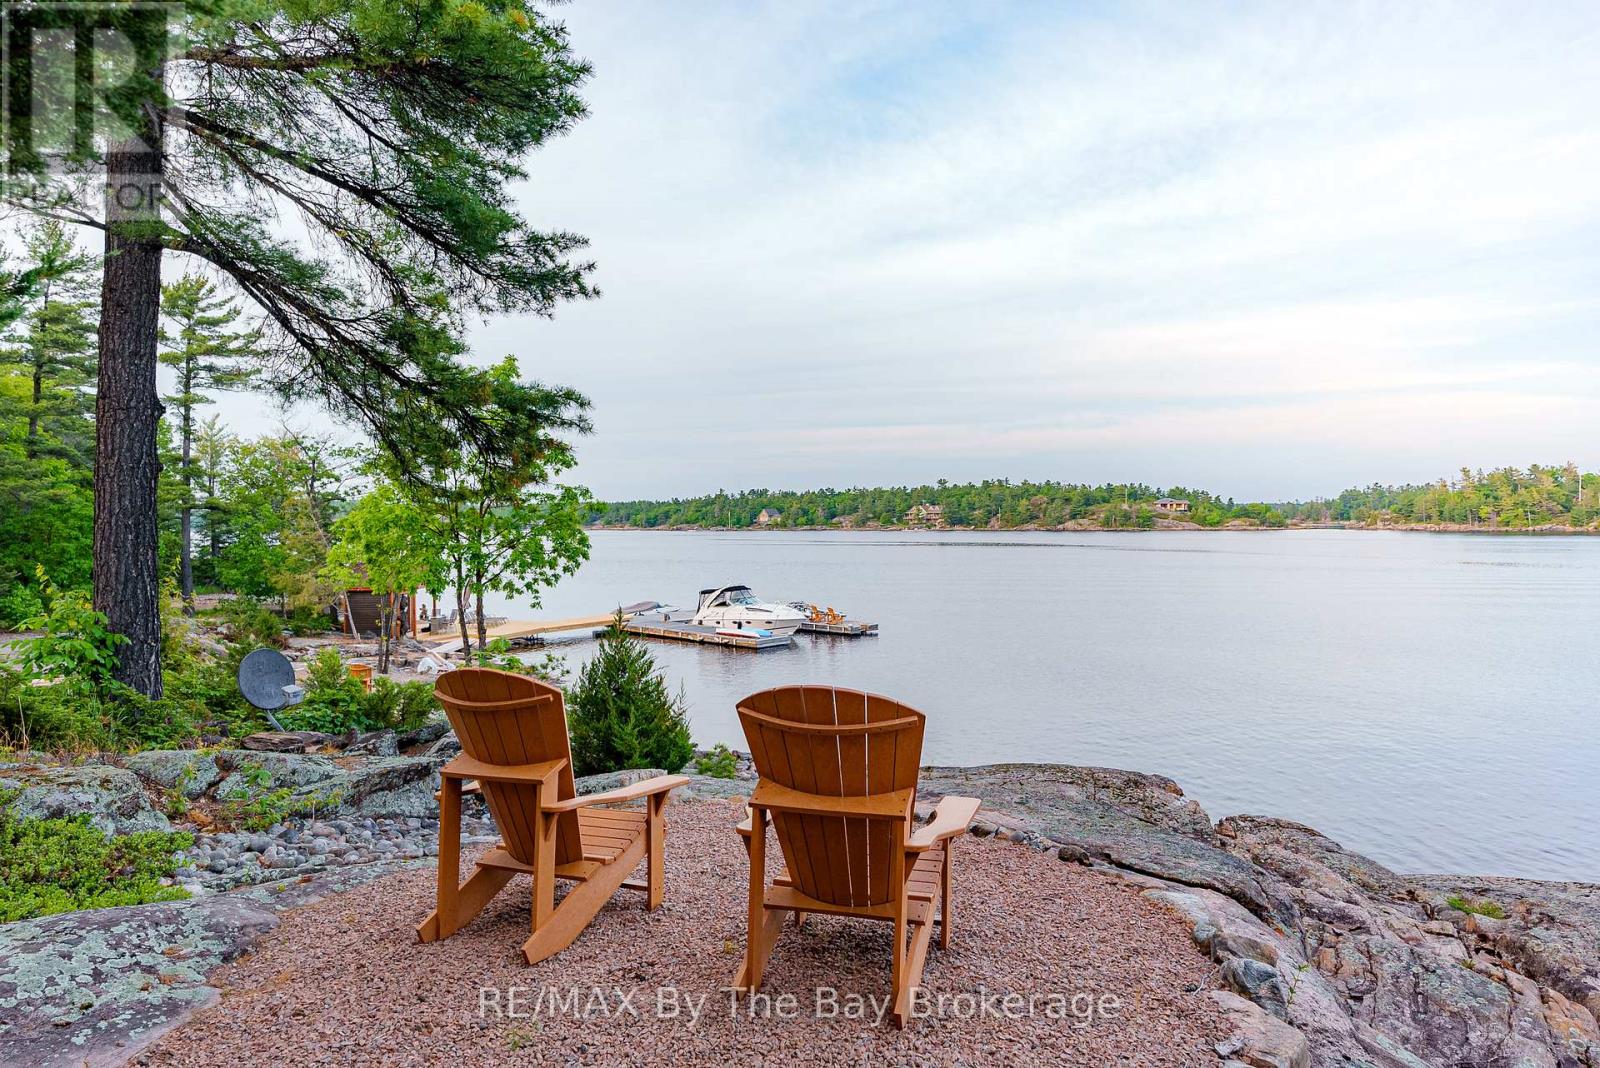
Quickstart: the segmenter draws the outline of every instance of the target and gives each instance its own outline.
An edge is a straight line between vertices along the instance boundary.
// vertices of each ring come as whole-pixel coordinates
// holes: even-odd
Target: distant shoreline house
[[[912,506],[905,515],[905,521],[908,526],[917,526],[943,529],[947,526],[942,505],[922,503]]]
[[[1154,502],[1154,507],[1159,511],[1175,514],[1187,513],[1190,509],[1189,500],[1166,497],[1162,497]]]
[[[768,526],[781,520],[782,514],[774,509],[763,508],[758,514],[755,519],[756,526]]]

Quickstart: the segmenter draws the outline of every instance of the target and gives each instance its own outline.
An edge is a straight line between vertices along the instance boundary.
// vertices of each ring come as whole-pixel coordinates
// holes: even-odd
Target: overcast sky
[[[528,376],[575,385],[593,398],[596,434],[581,443],[578,479],[605,498],[996,477],[1187,484],[1247,499],[1309,497],[1365,482],[1426,480],[1468,466],[1600,460],[1594,418],[1600,335],[1600,9],[1591,4],[952,4],[658,3],[583,0],[555,9],[594,68],[588,120],[533,158],[519,200],[534,223],[588,235],[603,299],[561,309],[555,321],[511,317],[475,327],[473,341],[484,358],[514,352]],[[245,429],[270,429],[271,419],[240,398],[225,413]]]

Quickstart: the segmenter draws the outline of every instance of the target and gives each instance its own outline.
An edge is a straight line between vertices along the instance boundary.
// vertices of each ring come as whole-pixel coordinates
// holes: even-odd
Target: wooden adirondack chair
[[[802,923],[807,912],[828,913],[893,922],[895,933],[891,972],[894,1022],[903,1027],[924,968],[936,912],[940,923],[941,948],[950,945],[952,840],[964,833],[979,807],[978,799],[947,796],[940,800],[931,823],[914,831],[912,818],[925,722],[924,714],[882,696],[831,687],[793,686],[759,692],[739,703],[738,711],[760,780],[750,799],[751,818],[739,827],[750,856],[747,949],[733,987],[753,992],[759,987],[765,963],[790,911]],[[771,817],[786,866],[769,889],[765,884],[766,822]]]
[[[532,934],[522,947],[528,964],[538,963],[570,945],[619,887],[645,891],[647,910],[658,908],[663,896],[664,809],[671,789],[690,781],[681,775],[660,776],[603,793],[577,797],[561,690],[526,676],[488,669],[464,668],[442,674],[434,689],[464,750],[441,769],[437,907],[417,928],[419,942],[445,939],[475,918],[517,872],[532,874]],[[481,791],[503,839],[478,861],[474,874],[459,887],[460,814],[462,792]],[[645,798],[644,813],[599,807]],[[557,907],[553,891],[558,878],[576,882]],[[648,859],[646,882],[624,881],[642,860]]]

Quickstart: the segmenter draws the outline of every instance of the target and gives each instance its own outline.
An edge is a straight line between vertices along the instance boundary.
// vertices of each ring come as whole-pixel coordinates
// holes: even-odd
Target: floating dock
[[[737,634],[721,633],[714,627],[696,625],[685,622],[662,619],[658,617],[651,619],[634,618],[622,624],[624,631],[636,635],[661,639],[727,646],[758,651],[763,650],[790,647],[793,643],[793,636],[761,636],[753,632]]]
[[[837,623],[807,621],[802,623],[799,628],[801,632],[851,637],[878,636],[878,624],[847,619]]]

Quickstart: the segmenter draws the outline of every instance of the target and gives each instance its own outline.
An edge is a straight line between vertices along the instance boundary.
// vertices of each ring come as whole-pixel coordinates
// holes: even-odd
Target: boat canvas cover
[[[731,585],[722,587],[702,590],[699,594],[699,611],[710,607],[731,603],[725,599],[727,595],[737,591],[749,592],[750,588],[745,585]]]

